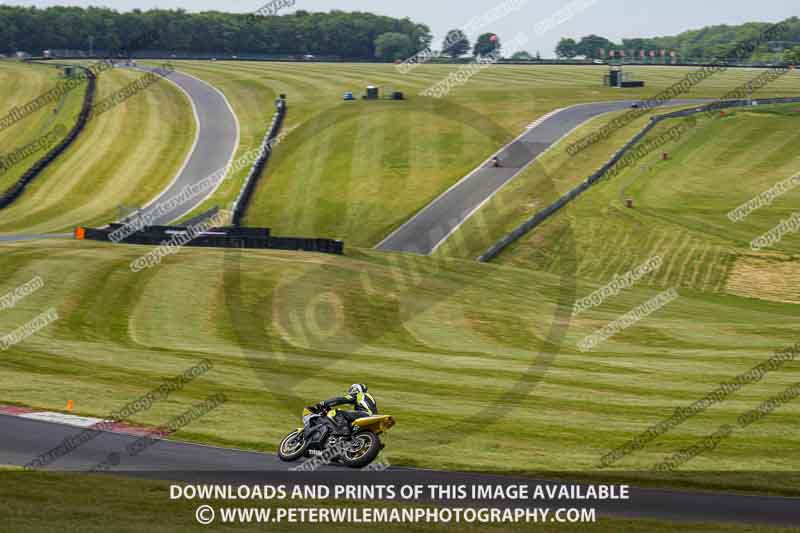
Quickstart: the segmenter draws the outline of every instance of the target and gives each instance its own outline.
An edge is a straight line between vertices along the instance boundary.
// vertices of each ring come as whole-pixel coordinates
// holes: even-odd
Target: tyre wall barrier
[[[502,251],[549,218],[597,182],[632,148],[638,143],[659,123],[665,120],[684,117],[706,112],[714,112],[721,109],[750,106],[754,103],[761,105],[765,105],[800,102],[800,97],[786,97],[750,100],[733,100],[714,102],[710,104],[692,108],[680,110],[652,117],[648,123],[604,164],[600,169],[592,174],[583,182],[550,205],[527,220],[507,235],[494,244],[491,248],[478,258],[478,262],[488,262],[498,256]]]
[[[30,183],[37,177],[60,155],[72,144],[85,127],[90,115],[96,91],[96,76],[89,68],[73,65],[69,65],[84,71],[88,80],[88,84],[80,113],[76,122],[63,140],[29,168],[15,183],[0,196],[0,209],[5,208],[19,198]],[[48,65],[65,66],[52,63]]]
[[[344,254],[344,243],[339,240],[272,236],[270,228],[219,227],[210,229],[197,235],[183,245],[188,246],[203,247],[254,249],[269,249],[326,253],[340,255]],[[171,240],[189,229],[185,226],[150,226],[123,239],[120,244],[148,245],[153,246],[168,245]],[[76,239],[112,242],[111,233],[125,226],[121,224],[112,224],[102,229],[78,228],[74,231]]]
[[[276,102],[277,111],[273,117],[272,122],[262,143],[259,156],[254,163],[236,200],[233,207],[232,224],[237,227],[240,226],[251,200],[259,179],[261,178],[270,158],[272,152],[274,141],[277,137],[281,129],[287,110],[287,105],[285,100],[282,98]]]

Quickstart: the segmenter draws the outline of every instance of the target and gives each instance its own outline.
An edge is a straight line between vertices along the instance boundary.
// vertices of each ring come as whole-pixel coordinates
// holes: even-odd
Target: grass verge
[[[142,206],[164,189],[172,180],[185,159],[194,139],[194,122],[190,104],[183,93],[167,82],[162,81],[124,101],[91,121],[73,145],[27,189],[22,197],[8,208],[0,211],[0,233],[42,233],[68,231],[78,225],[100,225],[119,219],[119,205],[130,207]],[[101,74],[98,79],[98,102],[141,76],[138,72],[115,69]]]
[[[506,266],[351,250],[346,258],[297,253],[185,249],[156,268],[134,275],[128,265],[148,248],[54,241],[45,248],[37,243],[3,244],[3,293],[39,274],[46,286],[0,315],[0,331],[12,331],[54,305],[62,319],[5,352],[0,362],[0,400],[59,410],[72,398],[79,414],[103,416],[206,357],[216,368],[178,395],[142,414],[139,423],[156,426],[185,410],[188,403],[222,391],[231,401],[178,434],[183,439],[270,452],[295,423],[304,404],[337,394],[352,382],[368,382],[383,410],[399,418],[387,449],[392,464],[458,470],[527,473],[562,471],[594,473],[601,456],[772,355],[773,351],[796,343],[795,305],[681,288],[679,299],[588,353],[576,348],[582,339],[660,292],[645,284],[623,292],[596,308],[569,320],[573,298],[597,287],[591,283],[569,281],[569,276]],[[782,492],[797,490],[788,473],[800,467],[793,458],[794,438],[786,432],[800,408],[791,402],[747,430],[738,431],[715,450],[698,456],[675,476],[684,484]],[[645,472],[670,455],[703,439],[711,430],[738,417],[798,381],[798,364],[794,361],[714,405],[615,465],[622,472]],[[713,478],[711,471],[744,472],[737,480]]]

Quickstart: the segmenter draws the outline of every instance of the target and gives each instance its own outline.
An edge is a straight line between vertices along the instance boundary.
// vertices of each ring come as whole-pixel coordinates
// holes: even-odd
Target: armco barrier
[[[754,103],[765,105],[800,102],[800,97],[787,97],[750,100],[734,100],[714,102],[708,105],[676,111],[652,117],[649,122],[599,169],[579,185],[561,197],[548,207],[537,213],[496,243],[486,252],[478,258],[478,262],[488,262],[498,256],[503,250],[546,220],[597,182],[632,148],[638,143],[659,123],[664,120],[683,117],[706,112],[714,112],[721,109],[750,106]]]
[[[0,209],[5,208],[20,197],[26,187],[48,167],[52,162],[72,144],[84,128],[91,112],[96,90],[96,76],[89,68],[74,65],[70,65],[84,71],[88,80],[88,84],[80,113],[76,122],[65,138],[61,142],[35,163],[21,176],[17,182],[0,196]]]
[[[269,249],[316,252],[343,255],[345,246],[342,241],[327,239],[280,237],[272,236],[269,228],[220,227],[222,228],[213,228],[201,233],[184,246],[202,247],[255,249]],[[122,243],[126,244],[159,246],[167,243],[177,235],[187,231],[186,226],[150,226],[125,238]],[[75,239],[112,242],[110,235],[124,225],[115,223],[101,229],[79,228],[75,229]]]
[[[287,109],[286,101],[281,97],[276,104],[277,108],[271,124],[262,143],[260,155],[254,163],[236,200],[233,209],[232,222],[234,226],[240,226],[253,195],[257,184],[265,169],[269,160],[272,150],[273,141],[277,138],[283,123]]]

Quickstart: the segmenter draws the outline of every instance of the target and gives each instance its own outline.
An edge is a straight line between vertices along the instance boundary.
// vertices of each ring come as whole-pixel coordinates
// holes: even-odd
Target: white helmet
[[[368,388],[366,385],[362,384],[352,384],[348,390],[348,394],[352,394],[365,393],[367,392]]]

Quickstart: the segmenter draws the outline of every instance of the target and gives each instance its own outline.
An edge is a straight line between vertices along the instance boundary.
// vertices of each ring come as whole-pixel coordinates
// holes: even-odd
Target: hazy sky
[[[534,54],[539,49],[543,56],[552,56],[555,45],[562,36],[578,37],[594,32],[617,42],[623,37],[670,35],[711,24],[736,24],[749,21],[775,22],[800,13],[798,0],[672,0],[663,2],[622,0],[597,0],[592,6],[548,31],[536,31],[538,24],[575,0],[296,0],[296,4],[280,13],[289,13],[297,9],[313,11],[327,11],[332,9],[367,11],[399,17],[407,17],[430,26],[435,35],[435,48],[439,47],[444,34],[450,29],[464,27],[475,17],[480,17],[505,2],[519,9],[482,29],[498,33],[502,41],[509,42],[520,32],[530,36],[525,48]],[[56,5],[103,6],[121,10],[159,8],[182,8],[188,11],[217,10],[235,12],[251,12],[265,4],[268,0],[229,0],[222,2],[211,0],[125,0],[12,1],[6,4],[44,6]],[[587,3],[592,0],[577,0],[577,3]]]

